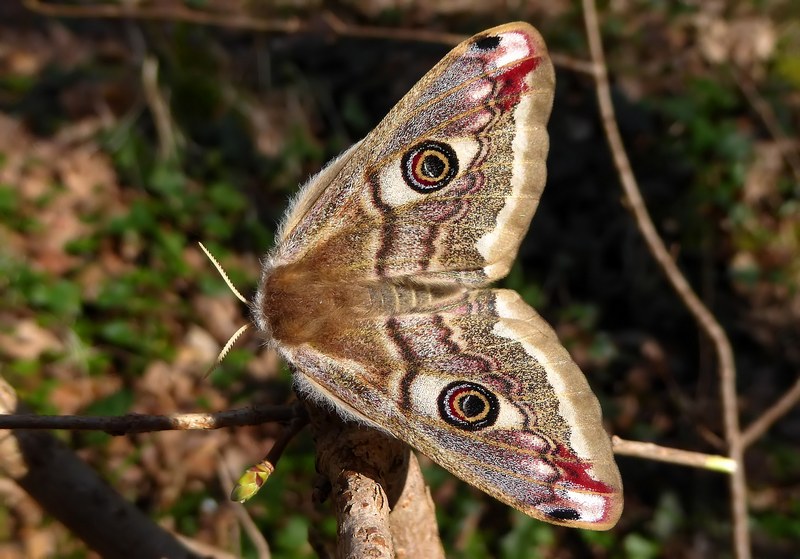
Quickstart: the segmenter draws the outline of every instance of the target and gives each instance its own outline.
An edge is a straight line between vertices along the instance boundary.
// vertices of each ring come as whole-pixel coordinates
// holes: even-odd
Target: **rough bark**
[[[330,481],[330,493],[338,524],[337,558],[342,559],[382,559],[422,557],[429,559],[444,559],[444,552],[439,538],[432,499],[422,477],[418,463],[408,446],[394,438],[373,429],[343,421],[335,415],[308,404],[308,409],[317,446],[317,470]]]

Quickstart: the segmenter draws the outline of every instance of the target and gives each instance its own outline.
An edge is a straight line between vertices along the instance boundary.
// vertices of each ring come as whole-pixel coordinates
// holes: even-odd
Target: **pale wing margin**
[[[592,457],[601,478],[613,481],[621,488],[621,481],[614,459],[609,436],[603,428],[600,405],[585,376],[575,363],[551,326],[513,290],[496,290],[497,310],[500,320],[494,330],[499,334],[516,340],[540,363],[546,367],[548,380],[559,400],[559,411],[569,424],[571,432],[570,445],[579,456]]]

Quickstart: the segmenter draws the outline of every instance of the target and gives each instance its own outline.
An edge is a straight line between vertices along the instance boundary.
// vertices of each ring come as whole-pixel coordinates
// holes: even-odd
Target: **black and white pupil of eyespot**
[[[470,394],[463,397],[460,402],[460,406],[464,416],[470,418],[478,416],[483,413],[487,405],[486,401],[478,396]]]
[[[422,173],[426,176],[435,179],[441,177],[446,169],[446,163],[440,156],[429,154],[424,157],[421,167]]]

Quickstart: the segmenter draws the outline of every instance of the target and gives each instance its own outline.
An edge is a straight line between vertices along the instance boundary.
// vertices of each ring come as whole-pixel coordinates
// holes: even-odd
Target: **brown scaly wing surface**
[[[480,288],[407,314],[346,320],[339,331],[327,339],[283,350],[296,369],[299,389],[326,402],[333,402],[343,413],[362,419],[404,440],[458,476],[500,500],[532,516],[557,524],[594,529],[608,529],[615,524],[622,510],[622,487],[607,433],[603,430],[599,405],[582,374],[547,323],[513,291]]]
[[[362,281],[411,277],[418,283],[461,283],[480,285],[506,275],[532,217],[545,184],[545,161],[548,149],[546,126],[552,103],[554,74],[547,50],[538,32],[526,23],[513,23],[488,30],[459,45],[416,84],[371,133],[312,180],[299,195],[282,228],[270,262],[273,267],[304,261],[310,275]]]

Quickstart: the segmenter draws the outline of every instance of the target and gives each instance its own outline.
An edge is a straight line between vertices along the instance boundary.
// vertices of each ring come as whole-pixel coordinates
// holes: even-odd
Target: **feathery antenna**
[[[246,331],[250,325],[245,323],[230,337],[219,353],[215,362],[206,372],[203,378],[208,377],[221,363],[230,351],[233,346]],[[241,294],[229,278],[227,274],[217,260],[203,244],[199,242],[200,247],[215,267],[229,288],[239,300],[247,305],[249,302]]]
[[[215,267],[226,283],[229,288],[240,301],[246,304],[250,303],[244,298],[233,284],[220,264],[205,246],[200,241],[198,244]]]

